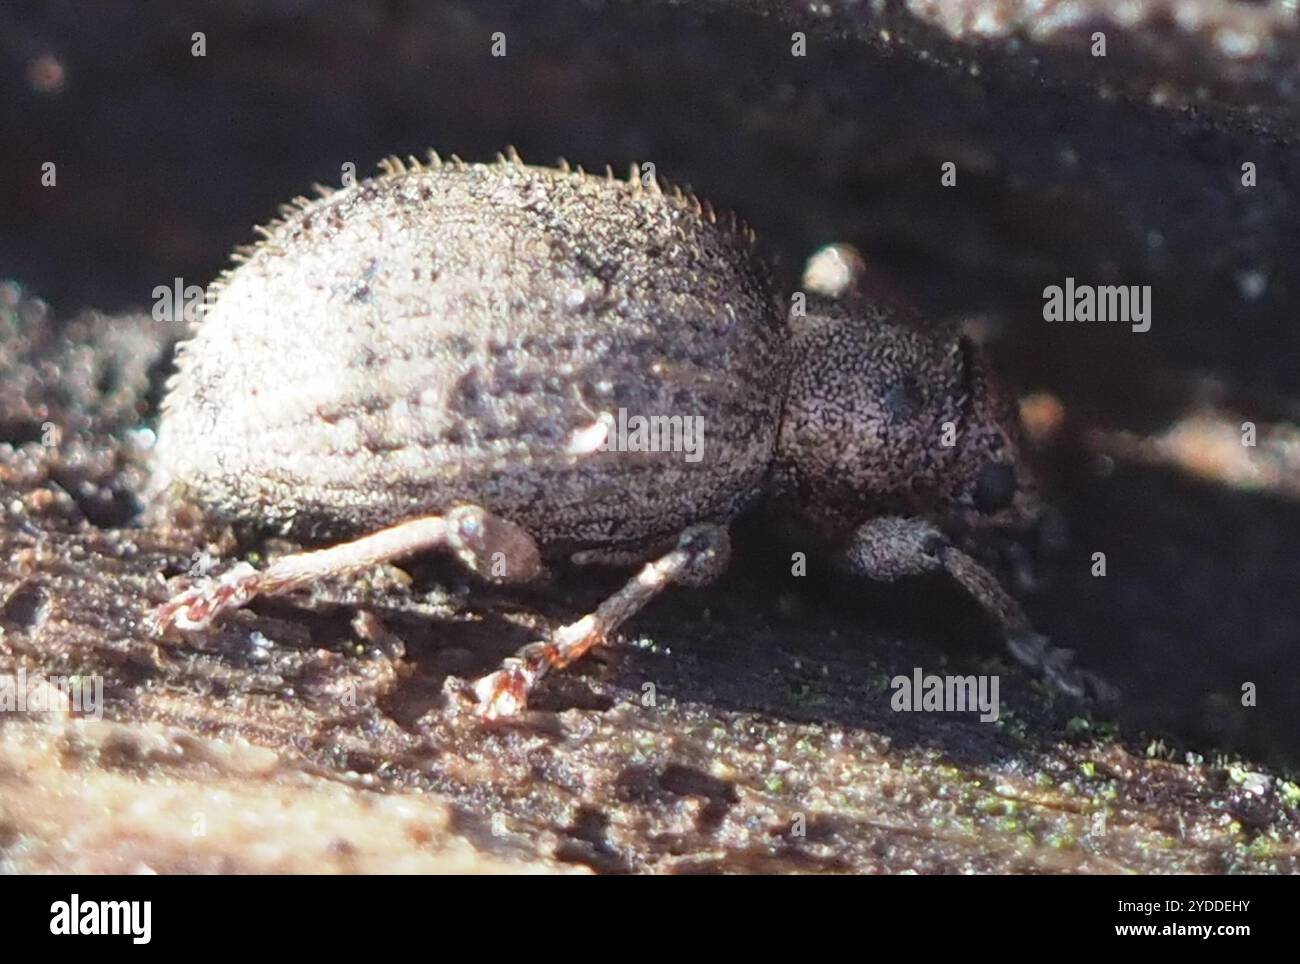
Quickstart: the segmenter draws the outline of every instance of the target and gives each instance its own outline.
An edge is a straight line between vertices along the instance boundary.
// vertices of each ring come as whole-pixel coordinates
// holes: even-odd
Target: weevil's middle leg
[[[525,708],[529,692],[548,671],[566,667],[603,642],[627,620],[670,584],[698,587],[712,582],[727,568],[730,552],[730,542],[726,529],[716,525],[706,524],[691,527],[682,533],[675,548],[660,558],[645,565],[637,575],[590,614],[557,630],[548,641],[533,643],[505,661],[501,669],[476,681],[472,686],[483,717],[493,719],[517,715]]]
[[[262,571],[242,562],[220,577],[207,580],[175,596],[152,614],[153,631],[162,633],[174,626],[184,630],[203,629],[223,612],[239,608],[255,597],[288,593],[324,578],[356,572],[440,546],[448,549],[483,578],[500,583],[528,582],[541,576],[543,569],[536,543],[524,529],[475,505],[457,507],[446,514],[415,518],[362,537],[324,549],[292,554],[277,559]]]

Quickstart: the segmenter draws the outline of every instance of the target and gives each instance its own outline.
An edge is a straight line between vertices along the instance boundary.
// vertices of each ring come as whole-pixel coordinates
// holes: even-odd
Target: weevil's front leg
[[[979,603],[1001,629],[1009,652],[1018,662],[1037,673],[1061,691],[1079,699],[1091,699],[1101,703],[1112,703],[1119,695],[1109,683],[1094,674],[1073,665],[1074,653],[1068,649],[1052,647],[1045,637],[1035,632],[1020,605],[991,573],[970,556],[953,546],[940,530],[921,518],[881,517],[860,525],[843,551],[842,561],[851,572],[887,582],[906,576],[943,571],[953,578]]]
[[[217,578],[209,579],[173,597],[152,615],[153,630],[159,634],[173,627],[185,630],[203,629],[222,613],[242,606],[255,597],[288,593],[324,578],[361,571],[392,560],[439,547],[449,549],[471,569],[489,581],[501,583],[527,582],[538,578],[544,571],[536,544],[526,530],[479,507],[462,505],[443,515],[415,518],[334,547],[282,556],[260,571],[243,562]]]
[[[548,641],[531,644],[506,661],[501,669],[476,681],[473,686],[481,714],[489,720],[516,715],[525,708],[529,692],[548,671],[565,667],[605,640],[621,625],[670,584],[698,587],[712,582],[726,569],[730,554],[730,542],[726,528],[707,524],[690,527],[682,533],[675,548],[660,558],[645,565],[636,576],[589,615],[556,631]]]

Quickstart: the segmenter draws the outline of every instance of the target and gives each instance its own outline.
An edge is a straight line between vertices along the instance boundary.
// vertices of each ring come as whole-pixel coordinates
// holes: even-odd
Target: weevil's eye
[[[975,506],[982,512],[995,512],[1010,505],[1015,495],[1017,484],[1013,467],[1007,463],[991,462],[984,465],[977,476],[972,495]]]

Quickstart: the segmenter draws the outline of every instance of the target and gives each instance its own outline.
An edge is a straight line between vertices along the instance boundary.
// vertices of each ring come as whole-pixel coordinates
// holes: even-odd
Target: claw
[[[528,695],[536,684],[557,662],[558,654],[555,645],[544,642],[537,642],[523,648],[517,656],[506,659],[500,669],[475,681],[470,688],[477,700],[479,715],[486,720],[506,719],[519,716],[526,710]]]
[[[1048,647],[1048,641],[1046,637],[1038,633],[1032,632],[1026,632],[1009,636],[1007,640],[1007,646],[1012,655],[1023,665],[1032,669],[1036,669],[1041,666],[1043,655]]]
[[[1075,654],[1071,649],[1053,647],[1045,636],[1031,631],[1010,636],[1007,640],[1007,648],[1014,658],[1024,666],[1040,675],[1058,691],[1085,703],[1091,703],[1101,708],[1112,708],[1118,704],[1119,692],[1113,685],[1093,672],[1081,669],[1074,664]]]
[[[508,665],[475,681],[471,688],[478,702],[478,713],[484,720],[495,720],[515,717],[526,711],[528,691],[532,682],[523,667]]]
[[[150,618],[150,629],[154,635],[163,635],[174,628],[184,631],[205,630],[222,612],[239,607],[256,595],[255,589],[258,573],[249,563],[240,563],[217,579],[208,579],[177,594],[157,609]]]

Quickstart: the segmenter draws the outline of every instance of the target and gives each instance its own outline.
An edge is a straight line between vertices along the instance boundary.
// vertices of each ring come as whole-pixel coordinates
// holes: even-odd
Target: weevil
[[[281,556],[259,571],[245,562],[176,594],[152,615],[155,631],[195,631],[247,601],[433,549],[450,552],[481,577],[499,583],[529,583],[555,564],[640,566],[629,582],[591,613],[524,649],[471,687],[485,717],[518,714],[540,677],[585,655],[670,584],[701,586],[714,580],[729,563],[728,523],[759,502],[776,508],[787,523],[827,546],[837,567],[875,581],[945,571],[992,615],[1014,656],[1072,695],[1089,696],[1101,683],[1033,631],[1020,605],[959,541],[988,527],[1021,525],[1038,510],[1038,491],[1022,457],[1015,411],[977,347],[955,330],[927,328],[904,306],[866,291],[847,299],[788,299],[752,230],[680,189],[666,190],[635,166],[627,180],[524,164],[513,151],[490,164],[388,159],[374,178],[289,205],[215,285],[192,335],[180,348],[158,427],[153,486],[157,498],[199,505],[217,519],[326,547]],[[693,458],[673,443],[686,420],[700,429]]]

